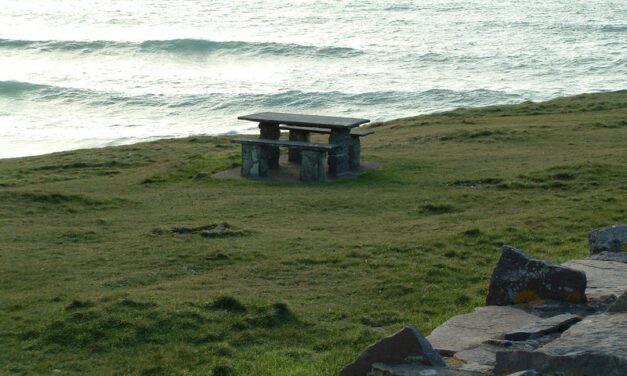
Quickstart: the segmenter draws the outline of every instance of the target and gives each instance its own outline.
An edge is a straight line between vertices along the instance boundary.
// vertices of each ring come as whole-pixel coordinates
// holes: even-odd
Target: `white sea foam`
[[[540,2],[473,0],[427,0],[421,1],[363,0],[331,1],[219,0],[215,1],[113,0],[5,0],[0,15],[0,158],[130,142],[163,137],[250,131],[251,124],[235,120],[237,115],[264,110],[352,116],[382,120],[460,107],[542,100],[564,95],[627,88],[627,6],[624,0],[551,0]]]

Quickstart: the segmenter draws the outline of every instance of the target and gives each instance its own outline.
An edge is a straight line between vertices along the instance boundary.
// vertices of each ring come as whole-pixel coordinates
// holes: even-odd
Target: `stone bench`
[[[360,167],[360,138],[375,133],[372,130],[360,128],[354,128],[350,130],[351,141],[349,151],[349,165],[352,169]],[[331,129],[312,127],[293,126],[287,125],[283,125],[279,127],[279,130],[289,130],[289,139],[293,141],[309,142],[310,133],[331,134]],[[299,149],[294,148],[290,148],[288,154],[288,160],[294,162],[300,162],[301,158],[301,153]]]
[[[242,163],[241,172],[242,176],[254,178],[267,176],[270,165],[270,160],[277,147],[287,147],[291,149],[298,150],[302,154],[302,158],[300,166],[300,180],[304,182],[321,182],[326,180],[326,157],[328,152],[338,147],[337,145],[329,144],[320,144],[298,141],[273,140],[269,139],[251,139],[247,140],[233,140],[230,142],[242,145]]]

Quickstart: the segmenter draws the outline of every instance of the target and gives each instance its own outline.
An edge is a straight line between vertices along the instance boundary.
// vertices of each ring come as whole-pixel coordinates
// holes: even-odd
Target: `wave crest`
[[[414,92],[408,91],[376,91],[360,93],[348,93],[336,91],[322,92],[311,92],[292,90],[264,94],[252,93],[218,93],[165,95],[149,93],[137,95],[58,86],[16,81],[0,81],[0,96],[24,96],[24,99],[36,102],[59,100],[65,102],[81,103],[100,107],[166,108],[175,110],[183,108],[200,111],[225,111],[229,112],[248,111],[252,108],[279,109],[299,111],[308,109],[331,108],[337,109],[356,108],[367,108],[387,106],[396,110],[407,110],[420,113],[459,107],[492,105],[498,103],[515,103],[526,99],[519,94],[484,89],[461,91],[445,89],[432,89]]]
[[[24,92],[44,89],[49,86],[43,85],[26,82],[18,81],[0,81],[0,94],[7,95],[18,94]]]
[[[101,40],[91,41],[45,40],[41,41],[0,39],[0,48],[11,49],[23,49],[42,52],[69,52],[92,53],[112,52],[125,53],[166,53],[186,55],[193,54],[210,54],[215,53],[287,56],[306,56],[346,58],[363,55],[363,51],[347,47],[322,47],[287,43],[263,42],[228,41],[216,41],[204,39],[182,39],[160,40],[148,40],[140,42],[107,41]]]

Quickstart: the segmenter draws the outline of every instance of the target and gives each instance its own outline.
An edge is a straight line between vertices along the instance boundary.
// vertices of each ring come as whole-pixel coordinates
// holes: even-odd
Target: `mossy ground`
[[[547,102],[463,110],[374,124],[375,134],[363,140],[363,159],[380,161],[384,167],[355,178],[325,184],[301,185],[211,179],[211,173],[238,166],[240,149],[225,138],[197,137],[0,161],[0,374],[283,375],[332,375],[372,342],[410,322],[426,333],[453,315],[467,312],[484,303],[489,276],[504,243],[519,247],[533,256],[558,262],[587,255],[587,230],[627,219],[627,91],[571,97]],[[201,232],[221,225],[219,236],[202,236]]]

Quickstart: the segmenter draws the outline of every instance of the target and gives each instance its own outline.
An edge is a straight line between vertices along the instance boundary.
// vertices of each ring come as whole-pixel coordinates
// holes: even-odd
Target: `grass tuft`
[[[210,306],[211,309],[218,309],[223,310],[234,313],[241,313],[247,311],[246,307],[236,299],[232,297],[228,296],[223,296],[216,299]]]
[[[84,301],[76,299],[74,299],[71,303],[66,306],[66,310],[84,309],[92,307],[94,304],[90,301]]]

